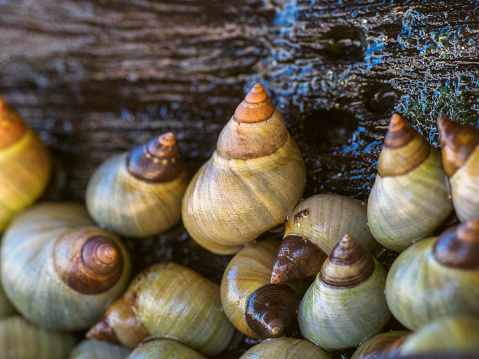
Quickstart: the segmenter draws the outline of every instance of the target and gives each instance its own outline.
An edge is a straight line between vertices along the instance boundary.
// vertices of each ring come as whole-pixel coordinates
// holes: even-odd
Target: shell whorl
[[[473,151],[479,143],[479,131],[474,127],[470,125],[456,123],[440,116],[437,121],[440,135],[440,143],[444,168],[449,177],[452,177],[461,166],[464,165]]]
[[[284,331],[288,329],[292,324],[296,323],[296,316],[299,300],[297,293],[293,289],[286,285],[282,284],[267,284],[254,292],[249,298],[247,302],[245,314],[246,322],[251,329],[262,338],[274,338],[284,335]]]
[[[26,126],[18,114],[14,111],[0,98],[0,150],[8,147],[19,140],[27,130]]]
[[[63,282],[73,289],[83,294],[99,294],[107,291],[115,286],[122,275],[124,262],[121,250],[114,241],[97,230],[90,235],[91,230],[85,229],[81,229],[68,232],[57,240],[54,247],[54,265],[56,270]]]
[[[440,236],[434,245],[433,252],[436,259],[445,266],[461,269],[479,269],[479,219],[471,219],[447,231]]]
[[[126,157],[127,169],[130,174],[139,179],[144,181],[157,183],[168,182],[178,177],[182,171],[184,166],[184,160],[179,147],[177,144],[174,134],[170,132],[162,135],[150,141],[146,144],[134,148]]]
[[[254,123],[263,121],[269,118],[273,113],[275,109],[271,99],[261,84],[257,83],[250,91],[245,98],[236,109],[233,118],[239,123]]]
[[[351,235],[345,235],[341,240],[334,248],[328,259],[324,263],[320,273],[321,280],[326,284],[335,287],[347,288],[356,286],[367,280],[374,273],[375,267],[375,263],[371,254],[359,243]]]
[[[381,177],[402,175],[410,172],[422,163],[428,157],[431,147],[424,137],[422,136],[398,114],[394,114],[391,119],[385,137],[383,150],[381,152],[378,164],[378,173]]]

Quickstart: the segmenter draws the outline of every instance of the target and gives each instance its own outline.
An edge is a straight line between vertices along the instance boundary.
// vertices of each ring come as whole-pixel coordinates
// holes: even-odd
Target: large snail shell
[[[299,299],[296,291],[284,284],[270,285],[270,277],[272,268],[279,246],[279,241],[266,241],[250,244],[235,255],[228,265],[224,273],[221,285],[221,298],[222,306],[226,315],[236,328],[244,334],[254,338],[278,337],[292,325],[296,324],[296,316]]]
[[[373,235],[383,246],[398,252],[402,251],[415,241],[432,234],[435,229],[446,219],[452,210],[452,203],[449,197],[449,191],[446,180],[446,174],[443,168],[439,151],[428,144],[429,143],[396,113],[391,119],[383,148],[379,157],[378,172],[375,183],[370,194],[368,204],[368,216],[369,226]]]
[[[381,358],[384,359],[396,357],[399,353],[401,347],[407,337],[410,333],[407,331],[400,330],[402,331],[393,331],[377,334],[369,338],[360,344],[350,359],[377,359]]]
[[[416,354],[444,354],[448,353],[453,357],[459,353],[468,354],[475,354],[475,358],[479,352],[479,318],[475,317],[447,317],[442,319],[434,321],[430,323],[408,337],[400,349],[401,356]]]
[[[336,246],[329,257],[324,263],[320,273],[303,298],[298,311],[300,328],[304,337],[327,351],[350,348],[356,346],[367,338],[381,331],[390,318],[390,313],[384,295],[386,272],[380,263],[375,260],[369,252],[350,236],[346,235]]]
[[[126,359],[157,359],[161,358],[168,359],[207,359],[205,357],[189,347],[174,340],[164,339],[159,339],[155,340],[152,340],[142,344],[133,351]]]
[[[288,214],[300,200],[305,187],[306,171],[300,150],[288,132],[283,119],[272,103],[261,85],[257,84],[238,107],[233,117],[221,132],[216,150],[211,158],[200,169],[189,184],[183,201],[182,216],[185,227],[194,240],[207,249],[218,254],[232,254],[238,252],[244,244],[250,242],[264,232],[284,222]]]
[[[125,293],[118,299],[111,304],[102,320],[92,327],[87,334],[88,338],[117,342],[133,348],[148,337],[169,338],[176,339],[205,355],[214,355],[225,349],[232,337],[234,329],[224,314],[221,307],[219,286],[190,269],[181,265],[173,263],[162,263],[153,265],[137,275]]]
[[[479,248],[479,219],[473,219],[445,232],[439,238],[435,237],[422,240],[414,244],[400,255],[393,264],[388,274],[386,286],[386,298],[392,314],[405,326],[410,329],[415,330],[436,319],[453,315],[479,315],[479,262],[478,258]]]
[[[88,339],[86,339],[76,346],[70,354],[69,359],[123,359],[127,357],[130,353],[132,349],[112,344],[107,342]]]
[[[167,133],[127,153],[109,159],[98,168],[92,176],[87,187],[86,202],[89,213],[94,218],[96,222],[121,235],[132,237],[143,237],[156,234],[167,230],[180,220],[181,214],[181,202],[188,183],[188,177],[181,152],[172,133]]]
[[[70,330],[82,329],[91,325],[104,311],[108,302],[119,295],[126,287],[130,271],[130,263],[128,254],[119,240],[111,234],[95,226],[83,206],[71,203],[42,203],[24,211],[15,217],[3,236],[1,255],[1,279],[6,293],[12,303],[25,318],[46,327]]]
[[[24,124],[20,117],[0,99],[0,232],[2,232],[16,213],[29,206],[42,195],[48,183],[51,173],[51,159],[46,147],[34,132]]]
[[[479,131],[472,126],[459,124],[441,117],[437,120],[440,133],[440,140],[444,167],[450,179],[450,184],[454,208],[459,220],[464,221],[472,218],[479,217]]]
[[[367,221],[367,207],[364,202],[343,196],[331,194],[322,194],[313,196],[302,201],[295,207],[286,224],[284,237],[274,267],[271,279],[271,283],[280,283],[305,277],[317,275],[324,261],[335,246],[345,234],[350,234],[372,253],[377,254],[381,248],[370,232]]]
[[[75,344],[73,335],[43,328],[39,326],[31,324],[19,316],[13,316],[0,320],[0,358],[5,359],[64,359],[68,354]]]
[[[295,359],[299,358],[318,359],[331,359],[331,356],[307,340],[293,339],[295,338],[280,337],[282,338],[277,338],[265,340],[249,349],[246,353],[241,356],[240,359],[275,359],[279,358],[284,359]]]

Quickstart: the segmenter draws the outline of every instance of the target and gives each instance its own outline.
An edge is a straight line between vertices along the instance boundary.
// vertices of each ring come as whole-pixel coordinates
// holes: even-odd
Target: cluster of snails
[[[330,358],[333,351],[357,347],[353,359],[435,352],[479,352],[479,218],[479,158],[479,130],[439,118],[442,155],[397,114],[392,117],[378,164],[378,175],[367,203],[335,194],[319,194],[302,200],[306,182],[306,168],[299,149],[262,85],[255,85],[220,134],[215,152],[190,180],[176,138],[171,132],[106,161],[93,174],[86,190],[86,207],[80,204],[44,202],[31,206],[41,195],[51,174],[51,160],[44,145],[13,111],[0,101],[0,228],[3,233],[0,256],[1,283],[0,308],[0,358],[204,358],[222,354],[238,332],[261,341],[240,358]],[[119,236],[140,238],[166,231],[181,220],[194,241],[215,254],[233,254],[219,286],[186,266],[170,262],[154,264],[132,278],[131,259]],[[463,223],[435,237],[430,237],[454,209]],[[401,253],[388,272],[377,259],[384,247]],[[263,233],[285,224],[283,240],[255,240]],[[409,330],[380,333],[392,315]],[[85,329],[87,338],[73,349],[75,339],[71,332]]]

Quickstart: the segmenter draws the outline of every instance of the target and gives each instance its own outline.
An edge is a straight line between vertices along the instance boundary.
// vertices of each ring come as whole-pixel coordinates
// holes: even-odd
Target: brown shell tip
[[[445,266],[461,269],[475,269],[479,268],[479,219],[475,218],[476,219],[471,219],[441,234],[434,245],[433,252],[436,259]]]
[[[449,120],[441,116],[438,119],[438,126],[440,137],[440,142],[442,154],[443,164],[447,174],[451,177],[467,160],[472,152],[479,143],[479,131],[473,126],[464,124],[460,124]]]
[[[320,271],[321,267],[327,256],[318,246],[304,237],[296,235],[288,235],[283,239],[278,252],[277,259],[274,265],[271,278],[271,283],[274,284],[282,283],[316,275]]]
[[[236,109],[234,115],[235,120],[240,123],[254,123],[263,121],[269,118],[273,113],[275,109],[271,99],[267,94],[266,90],[258,83],[257,83],[246,96],[244,101],[241,102]]]
[[[170,133],[163,134],[159,136],[158,141],[162,146],[170,147],[174,145],[176,142],[176,140],[174,135],[172,132],[168,132]]]
[[[107,321],[105,317],[104,317],[95,324],[89,330],[86,334],[86,338],[91,339],[102,341],[106,341],[115,344],[120,344],[120,343],[114,331],[110,326]]]
[[[297,310],[299,303],[299,299],[297,294],[293,289],[286,285],[282,284],[268,284],[258,289],[249,297],[246,307],[245,318],[248,325],[252,331],[262,338],[267,338],[278,337],[284,334],[284,332],[292,329],[296,322]]]
[[[392,117],[389,124],[387,133],[386,133],[384,142],[384,146],[390,148],[399,148],[404,146],[408,143],[418,134],[411,125],[406,122],[399,114],[395,113]]]

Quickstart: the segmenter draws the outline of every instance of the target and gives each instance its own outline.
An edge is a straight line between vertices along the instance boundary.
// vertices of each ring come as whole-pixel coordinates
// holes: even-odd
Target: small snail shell
[[[393,331],[377,334],[369,338],[360,344],[350,359],[376,359],[380,358],[384,359],[391,358],[398,356],[399,351],[402,345],[410,333],[407,331]]]
[[[29,206],[41,196],[47,186],[51,173],[52,161],[45,145],[32,130],[25,125],[19,116],[0,99],[0,232],[2,232],[16,213]]]
[[[303,336],[327,351],[344,349],[356,346],[364,340],[381,331],[391,317],[384,295],[386,272],[382,265],[374,259],[372,255],[351,236],[345,235],[337,245],[323,265],[320,273],[304,296],[299,308],[299,323]]]
[[[443,233],[438,237],[433,237],[419,241],[402,253],[394,262],[388,274],[386,286],[386,298],[391,312],[403,325],[412,330],[416,330],[433,320],[452,315],[479,315],[479,262],[478,258],[479,248],[479,219],[472,219]]]
[[[280,283],[305,277],[317,275],[324,261],[344,235],[348,233],[358,240],[366,249],[375,254],[380,251],[381,247],[371,234],[367,221],[367,207],[364,202],[343,196],[331,194],[322,194],[313,196],[302,201],[295,207],[286,224],[284,237],[274,267],[271,278],[271,283]]]
[[[218,140],[217,148],[212,157],[200,169],[189,184],[183,201],[182,216],[185,227],[194,240],[207,249],[218,254],[232,254],[238,252],[243,245],[252,241],[264,232],[284,222],[288,214],[300,200],[305,187],[306,171],[300,150],[288,132],[283,119],[260,84],[256,84],[236,110],[234,115],[222,131]]]
[[[156,234],[167,230],[180,220],[181,212],[181,202],[188,183],[187,171],[180,150],[172,133],[167,133],[131,151],[109,159],[98,168],[92,176],[87,187],[86,202],[89,213],[94,218],[96,222],[121,235],[132,237],[143,237]]]
[[[156,359],[160,358],[169,359],[207,359],[205,357],[189,347],[174,340],[166,339],[159,339],[155,340],[152,340],[142,344],[133,351],[126,359]]]
[[[5,359],[64,359],[75,345],[74,337],[69,333],[63,333],[59,331],[51,330],[29,323],[19,316],[12,316],[0,320],[0,358]]]
[[[76,346],[70,354],[69,359],[123,359],[127,357],[130,353],[132,349],[108,343],[108,342],[86,339]]]
[[[369,197],[368,206],[368,215],[369,227],[376,240],[386,247],[398,252],[402,251],[415,241],[431,234],[448,216],[452,210],[452,203],[449,197],[449,191],[446,180],[446,174],[443,168],[439,151],[428,144],[429,143],[397,114],[394,114],[390,122],[378,163],[378,175]]]
[[[215,355],[225,349],[231,340],[234,330],[221,309],[219,286],[203,277],[191,269],[175,263],[162,263],[153,265],[137,275],[125,293],[111,304],[103,318],[91,328],[86,337],[96,339],[119,343],[133,348],[149,337],[166,338],[174,338],[205,355]]]
[[[33,322],[49,328],[72,330],[87,328],[102,314],[108,302],[119,295],[126,287],[130,271],[129,256],[122,244],[115,236],[95,226],[84,207],[74,203],[41,203],[26,210],[16,216],[9,226],[3,237],[1,252],[1,278],[4,289],[11,302],[24,317]]]
[[[284,284],[274,285],[270,284],[270,277],[271,271],[279,245],[279,241],[265,241],[251,244],[245,247],[235,255],[228,265],[224,273],[221,285],[221,298],[222,306],[226,315],[236,328],[244,334],[254,338],[279,337],[291,326],[295,324],[299,299],[296,291]]]
[[[295,338],[280,337],[282,338],[267,339],[249,349],[246,353],[241,356],[240,359],[278,359],[276,358],[289,359],[305,358],[312,359],[331,359],[331,356],[307,340],[293,339]]]
[[[451,355],[460,353],[467,354],[475,354],[479,353],[479,318],[475,317],[447,317],[432,322],[410,335],[403,344],[399,351],[401,356],[416,354],[423,354],[432,353],[430,354],[448,353]]]
[[[455,211],[459,219],[463,221],[479,216],[479,142],[479,131],[472,126],[459,124],[448,120],[439,116],[438,123],[442,154],[442,158],[445,170],[450,179],[450,184],[452,195],[452,199]]]

